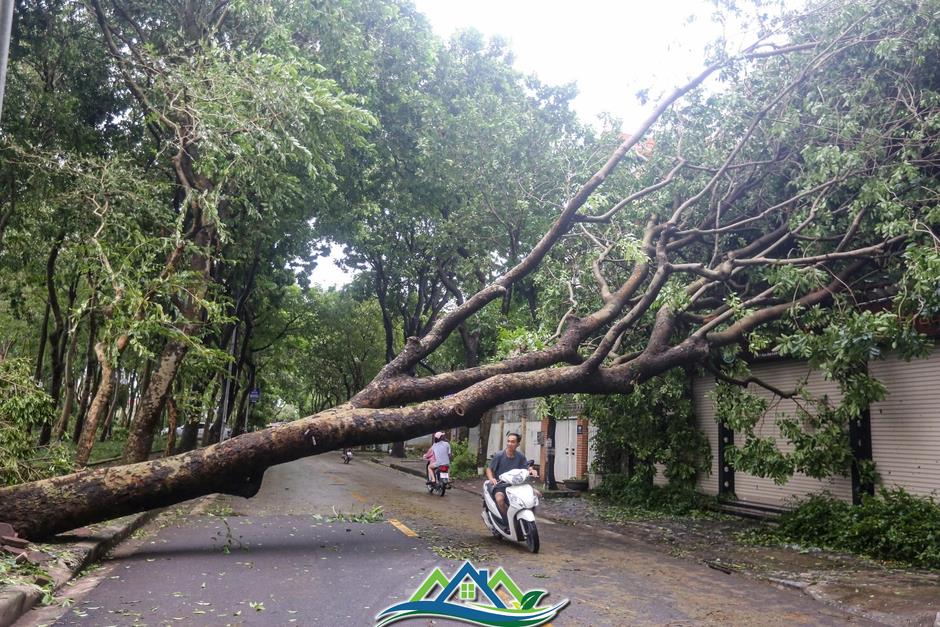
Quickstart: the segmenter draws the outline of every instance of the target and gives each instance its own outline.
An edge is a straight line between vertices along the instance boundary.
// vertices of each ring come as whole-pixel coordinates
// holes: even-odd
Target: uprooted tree
[[[346,446],[402,440],[443,428],[476,424],[486,409],[508,400],[562,393],[628,393],[637,385],[679,366],[693,367],[729,349],[758,350],[785,337],[789,346],[817,341],[836,329],[893,337],[897,343],[916,345],[915,321],[940,311],[940,185],[940,70],[935,53],[940,31],[940,1],[825,3],[763,25],[759,42],[733,54],[718,44],[709,54],[709,65],[697,76],[662,100],[653,113],[563,205],[551,227],[518,263],[482,289],[450,305],[422,337],[413,337],[364,389],[345,404],[299,420],[174,457],[75,474],[0,489],[0,519],[12,523],[20,534],[33,539],[101,520],[218,492],[249,497],[257,492],[267,467]],[[458,328],[525,279],[537,276],[560,292],[554,326],[537,342],[497,361],[453,372],[416,376],[417,367]],[[183,149],[180,177],[190,182]],[[192,178],[194,189],[210,183]]]

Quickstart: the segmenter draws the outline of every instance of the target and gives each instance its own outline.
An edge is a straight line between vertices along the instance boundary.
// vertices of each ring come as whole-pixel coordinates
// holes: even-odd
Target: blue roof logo
[[[500,566],[491,576],[487,569],[478,569],[469,561],[465,562],[449,579],[436,567],[417,589],[408,601],[390,606],[376,616],[376,627],[383,627],[402,620],[420,618],[435,618],[448,619],[486,627],[533,627],[550,622],[569,602],[568,598],[554,605],[538,607],[539,602],[548,592],[540,589],[523,592]]]

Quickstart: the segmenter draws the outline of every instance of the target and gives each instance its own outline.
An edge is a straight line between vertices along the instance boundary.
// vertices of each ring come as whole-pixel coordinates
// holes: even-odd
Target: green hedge
[[[875,496],[864,496],[860,505],[852,506],[827,494],[813,496],[797,502],[797,507],[779,517],[777,528],[768,534],[774,539],[851,552],[878,559],[899,561],[926,568],[940,568],[940,505],[930,499],[913,496],[902,489],[883,489]]]

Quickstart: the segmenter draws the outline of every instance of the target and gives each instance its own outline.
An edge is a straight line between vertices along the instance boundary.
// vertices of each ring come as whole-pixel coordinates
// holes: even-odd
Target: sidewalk
[[[158,510],[121,518],[101,524],[85,527],[57,536],[50,542],[29,544],[31,551],[39,554],[39,559],[43,560],[39,567],[49,575],[48,579],[41,575],[37,577],[35,583],[5,586],[0,585],[0,627],[8,627],[36,605],[44,596],[44,590],[52,589],[57,591],[85,568],[97,561],[110,550],[155,516]]]
[[[716,577],[738,574],[767,581],[775,585],[797,589],[817,600],[869,619],[889,625],[940,627],[940,572],[899,567],[851,555],[792,546],[784,547],[751,546],[735,539],[735,534],[760,524],[750,520],[729,516],[718,519],[659,519],[640,521],[617,521],[612,519],[610,509],[592,498],[573,493],[577,498],[552,498],[546,495],[536,514],[559,524],[585,527],[599,533],[629,536],[659,547],[669,554],[705,564],[715,570]],[[418,476],[424,476],[424,460],[376,458],[375,462]],[[455,480],[453,486],[478,496],[481,479]]]
[[[91,525],[58,535],[46,543],[31,543],[29,547],[31,552],[42,554],[43,562],[38,566],[50,577],[38,576],[35,582],[16,585],[0,584],[0,627],[8,627],[41,602],[47,590],[59,594],[65,586],[86,568],[96,563],[111,550],[166,509],[164,508],[127,516],[103,523]],[[189,506],[194,513],[209,506],[215,499],[215,495],[209,495],[174,507]]]

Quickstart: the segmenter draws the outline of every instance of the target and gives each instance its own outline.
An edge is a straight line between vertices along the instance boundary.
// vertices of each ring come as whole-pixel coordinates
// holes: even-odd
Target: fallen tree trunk
[[[20,536],[34,540],[103,520],[175,504],[207,494],[220,493],[251,497],[259,490],[265,470],[270,466],[348,446],[386,442],[391,439],[415,437],[427,432],[427,423],[454,428],[467,420],[454,411],[454,403],[438,403],[431,407],[387,410],[356,409],[346,405],[278,427],[242,435],[212,446],[172,457],[122,466],[82,471],[78,473],[0,489],[0,521],[11,523]]]
[[[556,368],[549,371],[521,373],[496,377],[442,400],[429,401],[411,407],[379,409],[362,408],[347,404],[280,426],[239,436],[209,447],[168,458],[77,473],[0,489],[0,521],[10,523],[20,536],[35,540],[89,524],[141,511],[168,506],[208,494],[221,493],[250,497],[258,492],[266,468],[305,457],[347,447],[410,439],[436,430],[476,425],[485,410],[505,401],[537,395],[568,392],[628,392],[636,382],[652,377],[681,363],[703,359],[708,353],[708,343],[691,339],[681,345],[622,367],[593,372],[577,367]]]

